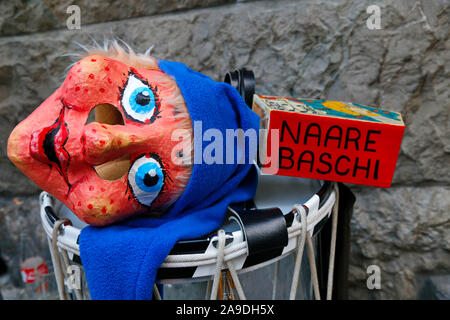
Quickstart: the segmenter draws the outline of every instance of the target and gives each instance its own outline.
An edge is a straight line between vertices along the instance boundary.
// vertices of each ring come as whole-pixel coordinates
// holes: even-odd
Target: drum
[[[318,256],[326,253],[317,252],[317,239],[323,225],[333,216],[334,221],[337,214],[338,189],[334,183],[286,176],[264,175],[260,173],[257,191],[253,200],[245,203],[230,205],[225,221],[220,229],[201,238],[179,241],[174,247],[157,273],[157,283],[166,287],[166,293],[179,299],[184,298],[170,293],[170,289],[200,281],[207,283],[205,297],[213,299],[244,299],[252,296],[251,291],[256,289],[257,283],[251,281],[252,272],[271,266],[272,280],[270,281],[273,299],[277,296],[280,261],[289,256],[294,258],[289,298],[293,299],[299,296],[299,282],[301,287],[300,298],[320,298],[317,269]],[[61,298],[85,299],[90,298],[80,258],[78,240],[81,230],[87,225],[81,221],[65,206],[46,192],[40,194],[40,214],[43,228],[47,235],[52,255],[52,260]],[[331,293],[334,256],[334,246],[332,242],[329,254],[328,289]],[[161,298],[155,286],[154,298]],[[245,274],[246,286],[239,280]],[[335,242],[335,226],[331,238]]]

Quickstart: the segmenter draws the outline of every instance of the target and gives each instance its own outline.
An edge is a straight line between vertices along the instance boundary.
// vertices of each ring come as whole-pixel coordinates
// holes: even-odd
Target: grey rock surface
[[[192,0],[178,1],[174,0],[164,1],[153,0],[117,1],[94,1],[84,0],[80,1],[68,0],[50,0],[36,1],[13,0],[11,1],[2,1],[0,8],[2,15],[0,18],[0,36],[14,35],[19,34],[40,32],[55,29],[66,28],[68,19],[70,24],[70,18],[74,11],[70,6],[77,5],[82,14],[80,19],[81,25],[87,25],[101,22],[114,21],[139,17],[148,16],[205,7],[211,7],[236,2],[232,0]]]
[[[428,300],[448,300],[450,295],[450,276],[447,275],[443,276],[432,276],[428,278],[424,283],[420,291],[420,298]]]
[[[365,9],[374,1],[327,0],[315,1],[167,1],[163,8],[159,1],[150,1],[150,6],[139,0],[106,6],[94,1],[80,1],[82,30],[66,30],[65,25],[67,3],[50,1],[10,1],[1,3],[0,32],[0,195],[3,199],[0,206],[0,229],[0,250],[13,250],[23,223],[32,226],[34,235],[43,239],[38,220],[37,203],[38,188],[10,163],[6,155],[6,141],[11,130],[59,86],[72,59],[64,54],[82,51],[75,43],[92,44],[92,38],[100,42],[105,38],[118,37],[131,45],[139,53],[154,45],[152,54],[159,58],[178,60],[220,81],[227,71],[242,67],[254,70],[258,93],[299,97],[335,99],[380,107],[402,113],[406,127],[392,188],[386,189],[352,186],[357,198],[352,226],[351,285],[351,298],[417,298],[420,287],[430,274],[449,274],[450,164],[450,77],[449,0],[420,1],[377,1],[381,11],[381,30],[368,30],[366,23],[369,16]],[[367,265],[378,264],[382,272],[382,290],[367,290]],[[14,208],[11,200],[22,196],[30,205]]]
[[[397,298],[402,299],[416,299],[425,278],[431,274],[447,274],[450,267],[450,187],[433,186],[431,187],[394,187],[390,189],[381,189],[375,190],[367,188],[357,193],[357,200],[352,225],[352,241],[350,279],[350,298],[371,297],[385,299]],[[371,265],[379,265],[381,276],[381,290],[367,290],[366,280],[368,276],[367,269]]]

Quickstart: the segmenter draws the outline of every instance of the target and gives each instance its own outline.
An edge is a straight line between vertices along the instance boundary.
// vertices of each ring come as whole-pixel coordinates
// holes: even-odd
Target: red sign
[[[48,268],[44,260],[40,265],[35,268],[21,268],[21,273],[23,282],[28,283],[32,283],[36,281],[36,270],[37,272],[37,276],[40,278],[44,275],[48,274],[49,272]]]
[[[323,114],[318,111],[327,111],[316,106],[317,114],[287,110],[288,106],[283,106],[284,110],[268,108],[269,117],[266,153],[268,157],[278,156],[277,168],[275,168],[275,174],[279,175],[292,176],[384,187],[390,187],[394,172],[404,130],[403,122],[399,124],[377,121],[377,117],[371,116],[374,121],[360,119],[361,115],[354,114],[350,117],[339,117],[336,108],[330,113]],[[278,130],[279,145],[276,150],[271,150],[273,136],[269,133],[274,129]],[[273,170],[267,169],[271,164],[262,167],[263,173],[274,174]],[[324,103],[320,101],[324,105],[343,107],[334,102]],[[374,108],[370,112],[375,115],[375,110],[382,114],[387,112]],[[317,104],[317,100],[309,102]]]

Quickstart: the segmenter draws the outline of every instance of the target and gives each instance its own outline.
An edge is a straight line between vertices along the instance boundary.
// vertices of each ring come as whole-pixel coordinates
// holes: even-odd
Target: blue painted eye
[[[156,99],[155,94],[150,86],[134,74],[130,74],[125,87],[122,92],[121,103],[124,110],[128,117],[140,122],[145,123],[149,120],[152,120],[154,116],[156,108]]]
[[[154,109],[155,105],[155,101],[153,92],[147,87],[141,87],[136,89],[132,92],[130,96],[129,101],[130,106],[133,111],[139,114],[143,114],[144,115],[150,113]]]
[[[148,155],[144,155],[136,160],[131,167],[128,177],[129,184],[137,201],[144,205],[149,206],[158,196],[164,185],[164,174],[160,162],[156,159]]]

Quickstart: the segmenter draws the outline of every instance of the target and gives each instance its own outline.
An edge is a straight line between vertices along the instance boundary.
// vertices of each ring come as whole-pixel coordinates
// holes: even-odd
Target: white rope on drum
[[[224,253],[225,243],[225,232],[222,228],[218,232],[217,256],[216,267],[216,268],[213,280],[213,284],[212,286],[210,300],[216,300],[217,296],[220,278],[220,274],[222,269]]]
[[[302,205],[294,204],[294,209],[300,217],[301,229],[301,233],[298,237],[298,242],[297,247],[298,249],[294,267],[294,271],[292,280],[291,285],[290,295],[289,299],[294,300],[296,295],[298,284],[299,278],[302,259],[306,238],[307,230],[307,222],[306,211]]]
[[[218,232],[217,255],[216,268],[213,280],[210,297],[211,300],[216,300],[218,295],[219,283],[221,280],[221,274],[224,263],[225,262],[225,264],[230,273],[239,297],[242,301],[246,299],[243,289],[241,285],[234,265],[231,260],[224,261],[225,251],[225,242],[226,244],[225,232],[222,228]]]
[[[246,300],[246,297],[244,293],[243,289],[241,285],[236,271],[234,265],[231,261],[228,261],[227,264],[228,270],[229,270],[231,275],[237,292],[240,299],[242,300]]]
[[[274,272],[273,284],[272,293],[272,300],[275,300],[276,296],[277,286],[278,282],[278,278],[279,270],[280,260],[279,260],[275,263]]]
[[[64,269],[65,270],[69,270],[69,268],[72,264],[70,262],[67,251],[63,249],[61,249],[61,255],[63,259]],[[75,286],[74,286],[73,290],[75,293],[77,300],[83,300],[83,298],[81,290]],[[76,274],[75,275],[76,277]]]
[[[305,242],[308,248],[308,258],[310,266],[315,299],[320,301],[320,294],[316,263],[314,253],[314,248],[311,235],[307,230],[307,222],[306,211],[302,205],[295,204],[294,209],[300,216],[301,227],[301,233],[298,237],[298,242],[297,246],[298,250],[294,268],[294,272],[291,285],[290,300],[294,300],[296,295],[301,264]],[[337,230],[337,223],[339,200],[339,195],[338,184],[334,183],[335,202],[332,211],[332,229],[329,260],[327,284],[327,294],[326,299],[331,301],[332,295],[334,268]]]
[[[212,253],[194,254],[189,254],[169,255],[166,259],[162,265],[168,267],[171,263],[173,266],[176,262],[176,267],[186,267],[191,266],[206,265],[216,261],[216,252],[210,252]],[[234,257],[239,256],[245,254],[247,250],[245,242],[241,242],[224,250],[224,256],[230,256],[232,260]],[[191,265],[189,264],[195,263],[195,265]]]
[[[51,244],[52,252],[52,256],[54,257],[54,261],[55,273],[60,300],[67,300],[67,297],[65,291],[64,278],[65,280],[64,274],[62,270],[62,265],[58,247],[57,244],[57,240],[60,226],[65,223],[70,223],[70,219],[61,219],[56,221],[53,227],[52,234]]]
[[[331,211],[334,203],[335,198],[333,192],[333,197],[329,197],[331,201],[327,200],[327,202],[320,208],[316,214],[314,211],[308,213],[308,228],[312,228],[320,222],[324,217],[326,215]],[[289,239],[290,239],[297,236],[301,233],[301,224],[297,224],[288,228],[288,235]],[[317,213],[321,212],[321,214]]]
[[[332,229],[330,249],[329,266],[328,271],[327,294],[326,299],[331,301],[332,297],[333,282],[334,272],[334,265],[335,257],[336,243],[337,229],[337,225],[339,206],[339,190],[338,183],[335,182],[334,185],[335,197],[335,201],[332,213]]]
[[[153,295],[155,300],[162,300],[162,298],[158,289],[157,285],[155,284],[154,283],[153,291]]]
[[[308,251],[308,257],[311,271],[312,283],[313,283],[314,295],[316,300],[320,300],[320,293],[318,279],[316,264],[314,253],[314,247],[312,241],[310,232],[306,232],[306,240]]]

